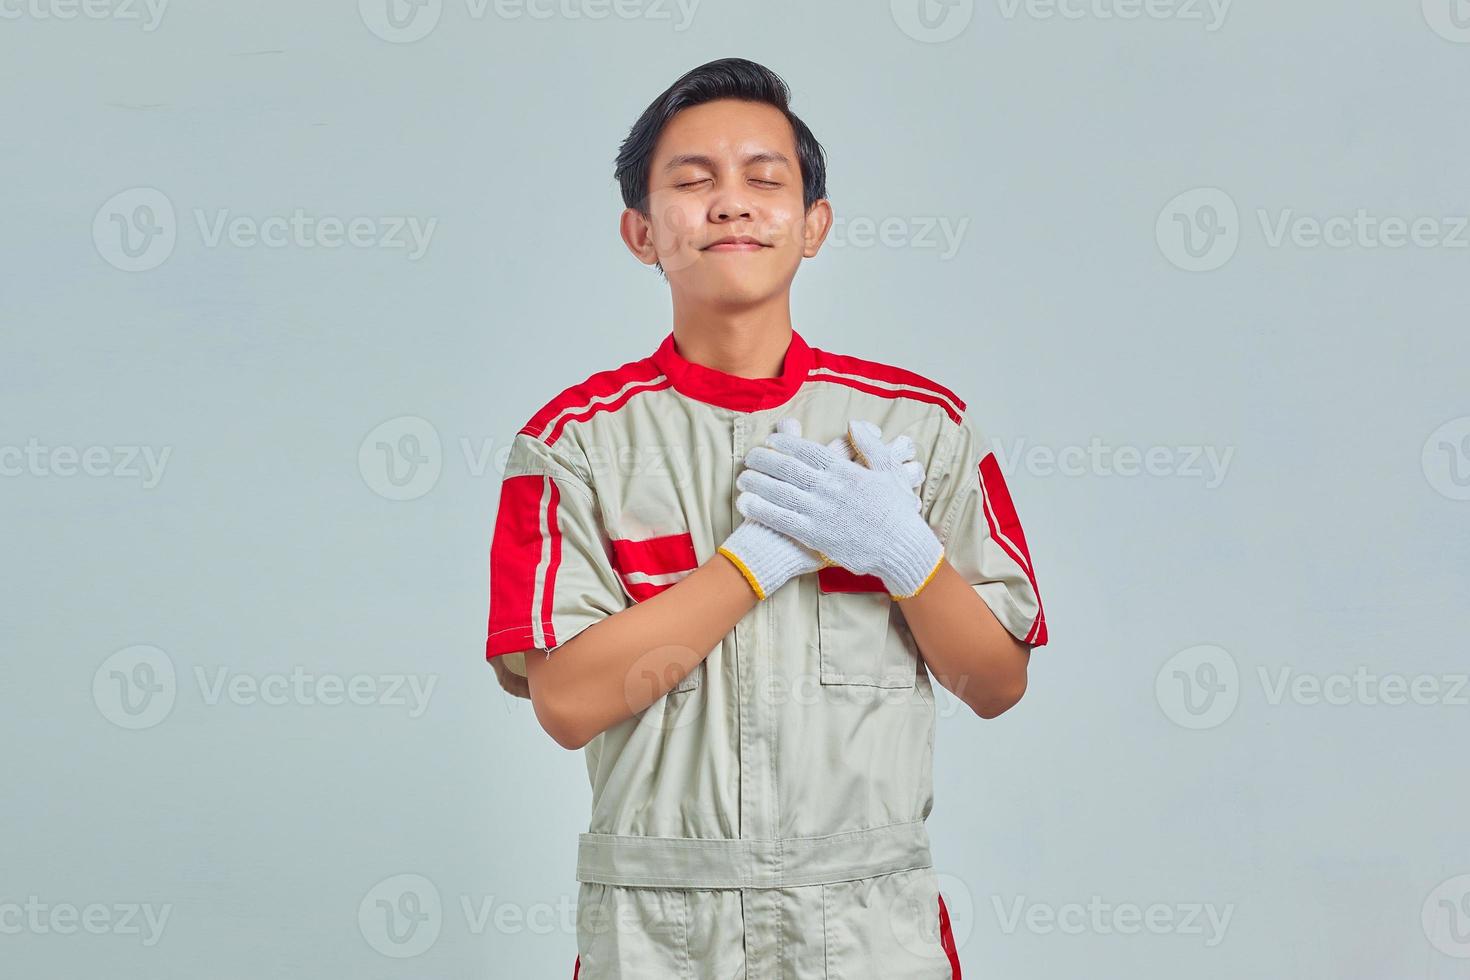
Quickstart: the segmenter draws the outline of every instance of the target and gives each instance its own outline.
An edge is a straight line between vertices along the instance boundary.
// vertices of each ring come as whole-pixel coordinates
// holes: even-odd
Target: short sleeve
[[[933,495],[926,512],[929,523],[945,546],[945,557],[985,601],[1000,622],[1016,638],[1034,647],[1044,645],[1048,638],[1046,622],[1028,545],[1013,501],[998,462],[967,413],[943,437],[934,457],[946,461],[937,473],[931,473]]]
[[[612,564],[611,548],[591,486],[545,443],[523,432],[515,437],[507,460],[490,551],[488,629],[486,659],[510,655],[506,663],[516,673],[525,675],[523,652],[534,649],[553,651],[589,626],[627,607],[628,600]]]

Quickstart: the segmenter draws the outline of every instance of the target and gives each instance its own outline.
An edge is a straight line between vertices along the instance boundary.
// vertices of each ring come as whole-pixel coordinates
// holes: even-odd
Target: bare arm
[[[642,711],[662,697],[701,662],[759,600],[734,563],[718,553],[673,586],[588,627],[549,656],[542,651],[528,650],[525,657],[530,698],[540,725],[564,748],[580,749],[600,733]]]
[[[1030,646],[1015,638],[996,618],[983,598],[968,584],[963,576],[945,558],[931,581],[914,597],[897,600],[925,662],[937,680],[982,718],[994,718],[1018,702],[1026,690]]]

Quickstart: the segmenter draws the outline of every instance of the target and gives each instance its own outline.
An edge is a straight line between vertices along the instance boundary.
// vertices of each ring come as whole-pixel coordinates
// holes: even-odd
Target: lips
[[[732,236],[719,239],[707,246],[702,250],[718,252],[751,252],[768,246],[749,236]]]

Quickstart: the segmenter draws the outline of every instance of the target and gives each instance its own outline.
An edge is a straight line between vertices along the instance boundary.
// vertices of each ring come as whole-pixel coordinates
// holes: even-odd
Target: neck
[[[727,310],[723,309],[691,308],[675,299],[673,334],[679,354],[693,363],[741,378],[775,378],[781,375],[785,353],[790,343],[792,330],[789,306],[784,295],[763,306]]]

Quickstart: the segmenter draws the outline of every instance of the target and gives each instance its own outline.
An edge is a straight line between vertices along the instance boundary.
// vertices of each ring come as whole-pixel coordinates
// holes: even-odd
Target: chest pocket
[[[917,646],[900,610],[881,580],[873,576],[858,575],[839,567],[832,566],[818,570],[818,629],[820,657],[820,683],[824,685],[853,685],[884,688],[906,689],[915,687],[919,660]]]
[[[633,602],[642,602],[673,585],[699,566],[690,532],[679,532],[648,537],[611,539],[613,565],[624,590]],[[671,694],[691,691],[700,687],[705,674],[705,661],[701,662],[670,689]]]

